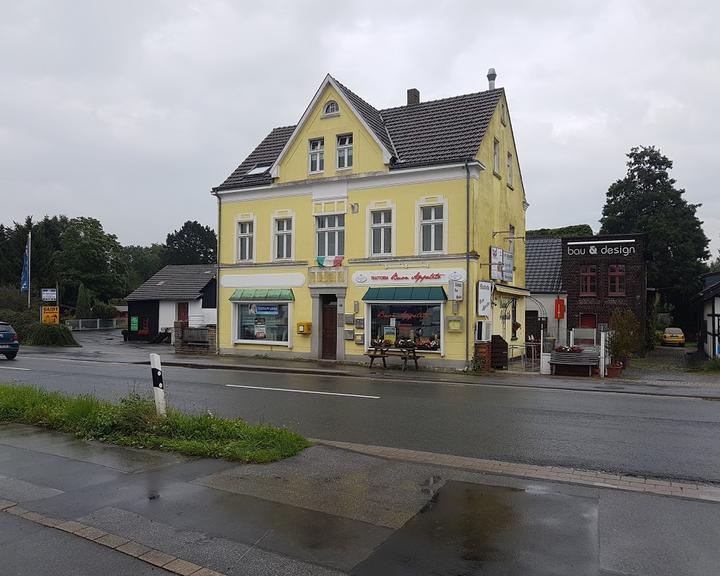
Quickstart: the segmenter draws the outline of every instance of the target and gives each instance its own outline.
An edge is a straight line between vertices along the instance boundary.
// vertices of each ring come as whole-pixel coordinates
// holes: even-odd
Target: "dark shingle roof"
[[[549,293],[556,294],[562,291],[562,278],[561,274],[562,258],[562,238],[526,238],[526,288],[532,293]]]
[[[472,158],[476,155],[498,102],[503,93],[503,88],[382,110],[377,110],[339,82],[335,81],[378,138],[397,159],[396,163],[390,166],[392,170],[453,162]],[[257,163],[272,163],[280,154],[293,133],[295,125],[274,129],[261,143],[215,191],[266,185],[270,185],[273,181],[268,173],[260,175],[246,175]]]
[[[258,164],[272,164],[279,155],[295,129],[295,125],[275,128],[271,132],[216,190],[230,189],[254,186],[269,185],[272,181],[269,172],[257,175],[244,175]]]
[[[382,110],[381,114],[397,151],[398,162],[393,169],[428,165],[468,159],[476,155],[503,90],[497,89],[488,91]]]
[[[151,300],[177,301],[194,300],[201,296],[201,292],[215,276],[216,270],[215,265],[167,265],[129,295],[126,297],[126,301]]]

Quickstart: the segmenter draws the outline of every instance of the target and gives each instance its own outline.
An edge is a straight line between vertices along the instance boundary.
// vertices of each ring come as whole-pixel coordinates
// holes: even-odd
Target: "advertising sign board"
[[[507,251],[503,251],[503,269],[502,278],[503,282],[511,284],[513,280],[514,266],[514,256],[512,252]]]
[[[56,325],[60,323],[60,314],[58,306],[42,306],[42,323],[47,324]]]
[[[492,280],[503,280],[503,250],[498,247],[490,246],[490,276]]]
[[[57,302],[57,292],[56,288],[41,288],[41,297],[43,302],[51,301],[53,302]]]
[[[490,318],[491,313],[491,302],[493,286],[491,282],[483,281],[479,281],[477,285],[477,315]]]

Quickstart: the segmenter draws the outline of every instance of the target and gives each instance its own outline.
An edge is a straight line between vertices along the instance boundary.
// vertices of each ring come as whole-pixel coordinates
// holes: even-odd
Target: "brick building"
[[[567,329],[580,328],[606,328],[614,311],[620,309],[631,309],[640,322],[644,335],[647,313],[647,293],[645,239],[643,233],[586,237],[565,238],[562,242],[562,286],[567,295]]]

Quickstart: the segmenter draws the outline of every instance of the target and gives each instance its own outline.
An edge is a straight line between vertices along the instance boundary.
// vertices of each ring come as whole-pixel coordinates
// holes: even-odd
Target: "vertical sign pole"
[[[150,361],[152,377],[154,397],[157,414],[160,416],[166,416],[166,407],[164,387],[160,357],[157,353],[150,353]]]

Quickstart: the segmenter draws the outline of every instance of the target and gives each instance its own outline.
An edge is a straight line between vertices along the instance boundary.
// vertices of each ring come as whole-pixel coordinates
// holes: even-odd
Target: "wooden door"
[[[597,314],[580,314],[580,328],[584,328],[595,329],[597,328]]]
[[[188,321],[188,302],[177,302],[177,321]]]
[[[322,295],[322,314],[321,349],[321,358],[326,359],[336,359],[337,343],[337,298],[333,295]]]

